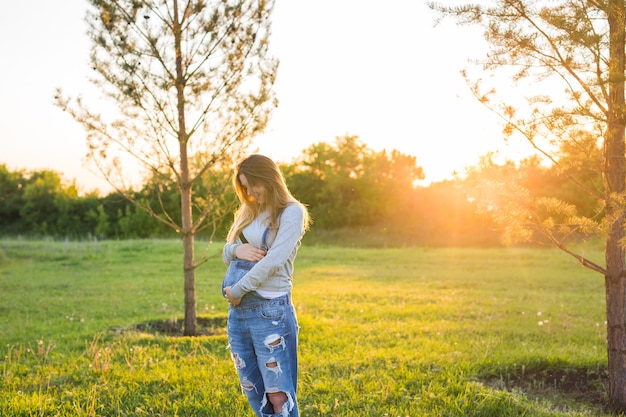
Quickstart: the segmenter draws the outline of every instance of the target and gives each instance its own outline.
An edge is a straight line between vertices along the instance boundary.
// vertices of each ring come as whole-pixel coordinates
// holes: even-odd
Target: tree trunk
[[[183,232],[183,243],[184,259],[183,263],[184,275],[184,303],[185,307],[184,326],[184,336],[192,336],[197,334],[197,328],[195,282],[194,251],[194,233]],[[191,192],[189,188],[181,192],[182,212],[183,228],[187,230],[191,229]]]
[[[607,273],[605,277],[607,324],[607,339],[609,382],[609,396],[610,404],[615,411],[622,412],[626,411],[626,284],[625,252],[623,242],[625,234],[624,211],[621,201],[626,185],[625,145],[624,140],[625,135],[624,110],[625,99],[624,94],[624,51],[625,45],[624,0],[609,0],[608,18],[610,34],[608,122],[604,151],[605,161],[604,177],[606,192],[606,217],[610,222],[605,250],[606,268]]]
[[[182,58],[182,50],[181,27],[179,19],[178,2],[173,1],[173,28],[176,57],[176,81],[178,125],[178,135],[180,158],[180,176],[178,180],[181,197],[181,218],[183,249],[184,297],[184,336],[192,336],[197,334],[197,328],[195,282],[194,249],[194,232],[192,228],[192,207],[191,200],[192,189],[189,176],[188,137],[186,130],[185,109],[185,82]]]

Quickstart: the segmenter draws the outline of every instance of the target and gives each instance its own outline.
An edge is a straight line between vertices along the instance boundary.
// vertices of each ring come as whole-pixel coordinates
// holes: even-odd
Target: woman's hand
[[[235,252],[236,257],[240,259],[255,262],[259,261],[265,257],[266,252],[248,243],[242,244],[236,247]]]
[[[225,297],[230,305],[234,307],[237,306],[241,302],[241,298],[235,298],[231,295],[230,291],[231,287],[229,286],[224,288]]]

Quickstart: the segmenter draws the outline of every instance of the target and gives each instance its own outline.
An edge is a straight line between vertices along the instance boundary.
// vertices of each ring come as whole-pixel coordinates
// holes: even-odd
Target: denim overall
[[[297,359],[298,325],[290,294],[271,299],[264,298],[255,291],[245,295],[237,307],[229,306],[228,319],[228,337],[232,359],[238,372],[241,386],[257,417],[300,417],[296,397],[298,364]],[[229,265],[222,284],[222,289],[235,284],[256,265],[256,262],[234,259]],[[266,393],[284,392],[288,397],[280,412],[275,413]],[[263,233],[261,249],[268,250],[267,243],[268,228]]]

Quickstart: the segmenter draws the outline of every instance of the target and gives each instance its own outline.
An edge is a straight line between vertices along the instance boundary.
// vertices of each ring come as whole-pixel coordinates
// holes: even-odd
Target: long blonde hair
[[[257,216],[266,210],[269,214],[269,226],[270,232],[274,237],[280,224],[280,214],[289,204],[297,204],[301,206],[304,214],[303,229],[308,230],[310,222],[308,211],[305,206],[294,198],[288,189],[283,175],[276,163],[266,156],[255,154],[247,157],[238,164],[234,173],[233,182],[237,196],[241,204],[234,216],[234,221],[227,235],[227,242],[234,243],[244,228],[255,220]],[[262,205],[258,204],[254,199],[250,199],[240,180],[241,173],[245,176],[250,187],[258,185],[265,187],[265,197]]]

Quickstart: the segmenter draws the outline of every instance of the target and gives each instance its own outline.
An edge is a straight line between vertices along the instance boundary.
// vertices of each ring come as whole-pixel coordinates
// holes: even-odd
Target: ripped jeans
[[[245,295],[237,307],[229,306],[228,319],[228,337],[232,358],[238,373],[242,389],[246,394],[249,403],[258,417],[299,417],[299,411],[296,397],[298,365],[297,349],[298,339],[298,325],[294,307],[289,294],[272,299],[266,299],[254,292]],[[287,400],[280,410],[274,410],[267,393],[286,393]],[[226,281],[234,279],[227,274]],[[232,262],[247,262],[236,259]],[[225,285],[232,284],[225,281]]]

